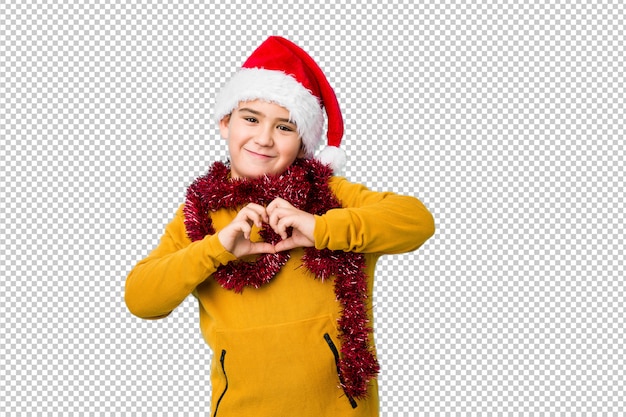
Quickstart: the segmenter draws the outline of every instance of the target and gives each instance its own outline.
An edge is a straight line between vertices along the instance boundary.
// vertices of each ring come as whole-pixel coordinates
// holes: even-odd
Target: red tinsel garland
[[[188,188],[184,211],[187,234],[192,241],[201,240],[207,235],[216,233],[209,213],[225,208],[238,209],[252,202],[265,206],[279,196],[297,208],[312,214],[321,215],[332,209],[341,207],[328,184],[333,170],[314,159],[298,159],[285,173],[275,176],[265,176],[253,179],[229,179],[229,165],[219,162],[214,163],[207,174],[199,178]],[[303,264],[316,278],[323,280],[335,277],[334,286],[336,297],[342,307],[342,315],[338,320],[341,342],[341,358],[339,364],[341,385],[348,396],[356,398],[366,397],[368,382],[379,373],[379,365],[369,345],[371,329],[365,305],[367,294],[367,277],[364,254],[354,253],[309,247],[304,249]],[[247,286],[257,288],[269,282],[289,260],[289,250],[281,253],[260,255],[255,262],[235,261],[221,267],[212,275],[222,287],[240,293]],[[259,233],[266,242],[274,244],[282,239],[266,224]]]

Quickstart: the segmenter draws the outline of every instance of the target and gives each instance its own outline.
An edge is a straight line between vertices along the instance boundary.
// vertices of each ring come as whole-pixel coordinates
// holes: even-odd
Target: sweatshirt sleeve
[[[202,240],[191,242],[187,236],[184,221],[183,206],[181,205],[174,218],[167,226],[158,246],[144,259],[137,263],[127,277],[125,287],[125,301],[128,308],[131,313],[141,318],[152,319],[162,318],[168,315],[201,283],[220,266],[236,258],[222,246],[216,234],[207,236]]]
[[[341,177],[333,177],[330,181],[330,186],[343,208],[330,210],[322,216],[316,216],[314,236],[316,248],[349,251],[364,253],[394,254],[407,252],[415,250],[434,234],[435,229],[433,216],[417,198],[388,192],[374,192],[359,184],[352,183]]]

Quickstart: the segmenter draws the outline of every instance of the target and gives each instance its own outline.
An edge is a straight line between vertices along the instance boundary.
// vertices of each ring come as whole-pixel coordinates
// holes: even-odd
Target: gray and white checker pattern
[[[126,274],[153,246],[184,196],[185,187],[213,161],[227,156],[210,117],[214,93],[260,42],[272,33],[286,36],[306,48],[326,71],[344,109],[347,131],[344,147],[350,158],[346,176],[374,188],[416,195],[433,211],[437,222],[437,234],[417,252],[381,259],[375,293],[376,338],[381,364],[381,411],[384,416],[443,415],[617,415],[625,410],[624,313],[624,7],[621,1],[582,1],[419,2],[400,0],[375,5],[356,1],[270,2],[238,0],[219,5],[149,0],[122,2],[0,1],[0,125],[1,151],[0,412],[4,415],[208,415],[210,388],[208,364],[211,353],[199,336],[195,304],[189,299],[165,321],[136,320],[124,309],[123,287]]]

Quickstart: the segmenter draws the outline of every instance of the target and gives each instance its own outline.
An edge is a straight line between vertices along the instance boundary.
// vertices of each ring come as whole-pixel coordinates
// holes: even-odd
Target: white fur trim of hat
[[[258,99],[274,103],[286,108],[290,114],[290,120],[296,124],[299,133],[302,138],[307,156],[311,158],[322,138],[324,123],[324,116],[318,99],[292,77],[279,71],[261,69],[257,68],[244,68],[239,70],[221,90],[216,100],[215,115],[217,123],[237,108],[240,102],[250,101]]]

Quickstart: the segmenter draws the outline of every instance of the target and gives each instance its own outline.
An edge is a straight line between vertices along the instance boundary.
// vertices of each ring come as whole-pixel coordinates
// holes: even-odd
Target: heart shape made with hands
[[[240,293],[246,286],[257,288],[271,281],[271,280],[290,259],[290,251],[282,251],[284,252],[265,253],[254,256],[254,260],[249,261],[241,260],[231,262],[219,268],[214,274],[214,278],[226,289],[233,290]],[[271,227],[268,223],[264,223],[262,228],[258,231],[263,241],[276,245],[282,238]]]

